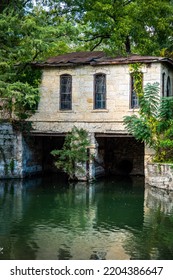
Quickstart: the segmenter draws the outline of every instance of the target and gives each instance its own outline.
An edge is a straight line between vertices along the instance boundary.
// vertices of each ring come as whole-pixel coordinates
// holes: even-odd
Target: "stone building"
[[[125,57],[108,57],[101,51],[94,52],[77,52],[50,58],[45,62],[35,64],[36,67],[40,67],[43,71],[42,80],[40,88],[40,100],[37,112],[32,116],[33,128],[32,135],[28,137],[21,136],[23,140],[20,140],[22,147],[21,160],[22,176],[43,171],[54,171],[53,159],[50,154],[51,150],[62,147],[65,134],[72,129],[73,126],[84,129],[88,131],[91,144],[89,152],[95,155],[95,160],[90,162],[86,167],[90,178],[94,178],[105,174],[140,175],[145,175],[145,164],[150,153],[143,143],[138,142],[130,135],[126,131],[123,124],[123,117],[138,112],[138,99],[134,90],[134,77],[130,65],[136,63],[141,63],[140,70],[142,74],[142,84],[158,82],[160,85],[160,96],[167,96],[173,95],[173,60],[161,57],[145,56],[133,55]],[[18,161],[14,151],[14,171]],[[0,160],[3,161],[2,156]]]

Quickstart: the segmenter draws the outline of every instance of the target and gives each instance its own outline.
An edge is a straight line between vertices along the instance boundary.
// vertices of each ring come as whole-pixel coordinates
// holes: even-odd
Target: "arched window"
[[[68,74],[64,74],[60,76],[60,109],[63,110],[71,110],[72,108],[72,76]]]
[[[166,96],[168,97],[172,95],[171,90],[171,85],[170,78],[168,75],[167,79],[166,92]]]
[[[94,84],[94,109],[105,109],[106,107],[106,75],[102,73],[100,73],[95,75]]]

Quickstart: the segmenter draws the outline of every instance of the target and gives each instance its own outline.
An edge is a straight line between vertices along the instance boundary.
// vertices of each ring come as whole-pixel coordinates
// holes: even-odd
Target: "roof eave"
[[[164,59],[152,59],[154,60],[148,59],[142,59],[132,60],[116,61],[98,61],[98,62],[96,61],[91,63],[91,65],[119,65],[126,64],[143,63],[161,63],[163,62],[173,65],[173,61],[166,58],[162,58]]]
[[[35,65],[37,67],[42,67],[40,68],[49,67],[73,67],[83,65],[87,65],[91,63],[35,63],[32,65]]]
[[[83,65],[99,66],[106,65],[116,65],[140,63],[145,63],[149,64],[154,63],[165,63],[170,65],[173,66],[173,60],[168,58],[163,58],[159,57],[155,59],[137,59],[129,60],[131,59],[119,60],[112,60],[94,61],[82,62],[78,62],[56,63],[55,62],[51,63],[44,62],[42,63],[32,63],[33,66],[42,68],[51,67],[75,67]]]

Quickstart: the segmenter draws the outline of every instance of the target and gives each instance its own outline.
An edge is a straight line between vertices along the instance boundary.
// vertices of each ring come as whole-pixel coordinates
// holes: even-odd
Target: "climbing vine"
[[[139,103],[140,103],[140,99],[143,95],[143,87],[142,83],[143,85],[142,73],[141,69],[142,67],[142,63],[133,63],[135,64],[130,64],[129,66],[129,70],[134,79],[134,89],[139,99]]]

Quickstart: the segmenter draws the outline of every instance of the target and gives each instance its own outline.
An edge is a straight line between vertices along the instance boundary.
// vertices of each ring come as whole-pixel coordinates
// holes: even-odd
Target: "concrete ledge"
[[[151,186],[167,190],[173,190],[173,164],[155,163],[148,163],[147,165],[145,177],[145,182]]]

